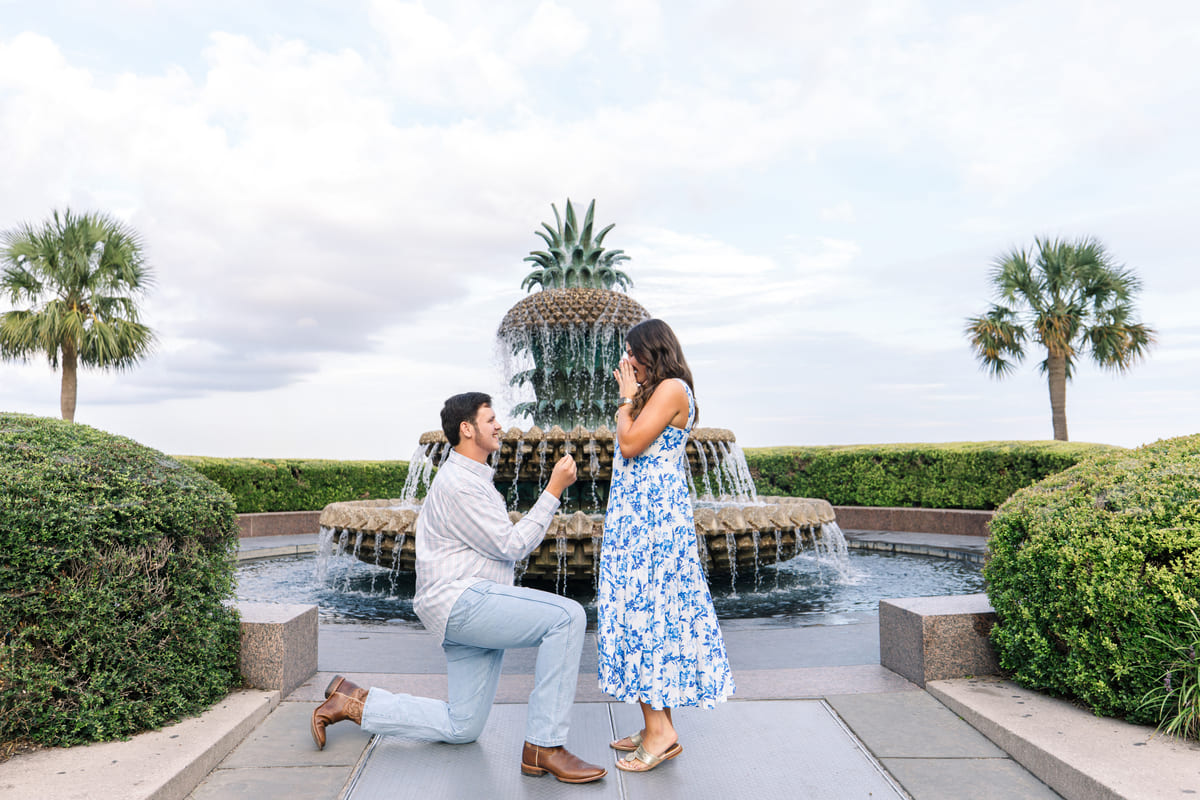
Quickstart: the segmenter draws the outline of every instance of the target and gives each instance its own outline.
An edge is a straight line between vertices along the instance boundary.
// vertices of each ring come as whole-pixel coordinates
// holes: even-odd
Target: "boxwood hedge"
[[[921,507],[990,510],[996,508],[1016,490],[1070,466],[1092,454],[1117,449],[1107,445],[1048,441],[985,442],[750,448],[744,452],[759,493],[823,498],[835,505]]]
[[[177,456],[178,460],[191,466],[230,493],[239,513],[319,510],[331,502],[399,497],[407,477],[408,463],[403,461],[350,461],[283,459],[219,458]]]
[[[47,745],[68,745],[123,737],[205,709],[240,682],[238,666],[239,622],[235,611],[222,602],[232,599],[237,530],[232,499],[216,485],[175,460],[135,442],[79,424],[15,414],[0,414],[0,671],[0,742],[29,741]]]
[[[1163,677],[1163,665],[1173,656],[1168,646],[1200,605],[1200,435],[1157,442],[1135,450],[1104,453],[1016,493],[991,520],[990,558],[985,567],[987,592],[999,620],[991,635],[1003,668],[1011,670],[1016,681],[1031,688],[1076,698],[1101,714],[1154,722],[1152,709],[1138,708],[1144,695]]]

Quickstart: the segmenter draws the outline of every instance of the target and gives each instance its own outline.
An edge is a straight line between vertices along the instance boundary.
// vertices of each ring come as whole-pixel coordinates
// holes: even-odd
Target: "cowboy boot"
[[[314,741],[319,749],[323,749],[326,741],[325,726],[347,719],[361,725],[362,711],[368,692],[337,674],[330,682],[325,691],[326,700],[314,710],[311,721],[310,730]]]
[[[606,776],[606,769],[584,761],[560,746],[554,747],[542,747],[525,741],[522,756],[521,770],[524,775],[540,776],[549,772],[562,782],[580,784],[594,781]]]

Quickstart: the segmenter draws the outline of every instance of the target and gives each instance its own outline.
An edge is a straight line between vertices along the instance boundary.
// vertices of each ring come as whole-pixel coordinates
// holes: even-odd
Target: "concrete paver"
[[[647,774],[621,775],[628,800],[727,800],[733,798],[870,798],[876,800],[905,797],[880,766],[860,745],[826,704],[819,700],[790,701],[728,702],[710,711],[680,708],[672,713],[684,752],[676,759]],[[613,704],[614,735],[626,735],[641,728],[641,713],[635,705]]]
[[[311,738],[309,727],[312,712],[318,703],[284,702],[222,762],[221,767],[236,769],[254,767],[267,763],[280,767],[329,766],[354,767],[371,737],[354,725],[330,726],[324,749],[317,750]]]
[[[927,693],[918,691],[883,694],[834,695],[827,698],[830,704],[877,757],[932,758],[1004,758],[1007,754]]]
[[[1155,733],[1151,727],[1098,716],[1067,701],[1042,695],[993,676],[930,682],[927,686],[930,693],[991,739],[1032,772],[1058,788],[1065,797],[1093,800],[1131,800],[1193,797],[1200,794],[1200,744]]]
[[[201,782],[189,796],[189,800],[227,800],[231,798],[252,798],[256,800],[295,800],[299,798],[336,798],[351,778],[371,738],[356,726],[347,724],[329,727],[325,749],[316,750],[309,732],[309,719],[317,703],[289,702],[283,703]]]
[[[297,800],[301,798],[338,798],[349,776],[349,768],[323,767],[275,767],[268,769],[232,769],[222,768],[215,771],[189,796],[187,800],[230,800],[234,798],[252,798],[256,800]]]
[[[902,784],[912,797],[921,800],[1056,800],[1062,797],[1010,758],[935,759],[915,758],[887,758],[881,760],[886,769]]]
[[[573,786],[561,783],[548,774],[538,777],[523,776],[519,768],[526,716],[526,706],[513,704],[494,707],[480,740],[466,745],[451,745],[385,737],[376,739],[349,794],[349,800],[456,800],[470,798],[621,798],[620,783],[611,768],[607,777],[595,783]],[[606,766],[611,765],[612,751],[606,746],[611,736],[611,723],[606,705],[593,704],[575,707],[567,747],[585,760]]]

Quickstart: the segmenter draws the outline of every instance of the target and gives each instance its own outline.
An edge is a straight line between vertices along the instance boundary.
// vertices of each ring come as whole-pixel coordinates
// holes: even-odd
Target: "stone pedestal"
[[[239,602],[236,606],[241,619],[241,647],[239,661],[241,674],[250,688],[279,690],[284,697],[311,677],[317,671],[318,637],[318,608],[313,605],[254,603]]]
[[[929,681],[999,673],[999,665],[988,637],[995,622],[995,613],[984,593],[968,595],[880,600],[879,605],[880,664],[922,687]]]

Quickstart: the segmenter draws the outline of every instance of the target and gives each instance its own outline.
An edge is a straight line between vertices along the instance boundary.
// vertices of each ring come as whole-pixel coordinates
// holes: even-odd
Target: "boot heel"
[[[335,675],[325,689],[324,696],[327,700],[334,693],[337,687],[344,679],[342,675]]]
[[[522,763],[521,768],[522,773],[529,776],[539,777],[547,773],[546,769]]]

